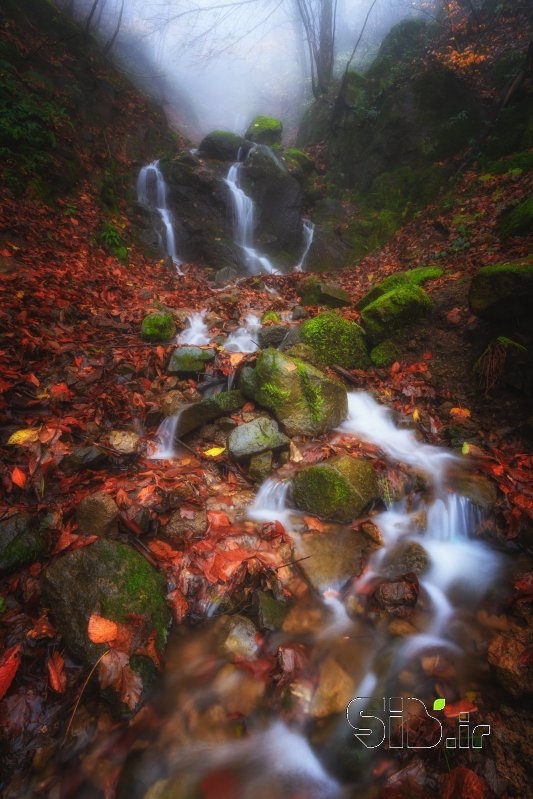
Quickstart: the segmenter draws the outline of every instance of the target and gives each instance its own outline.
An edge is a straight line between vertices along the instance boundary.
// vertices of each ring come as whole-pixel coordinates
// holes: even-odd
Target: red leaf
[[[220,770],[212,772],[202,779],[201,786],[202,799],[237,799],[240,795],[240,785],[234,773]]]
[[[182,622],[188,611],[188,604],[186,599],[178,589],[176,589],[167,594],[167,601],[169,604],[175,620],[178,624]]]
[[[459,766],[444,777],[441,795],[441,799],[485,799],[489,794],[489,788],[487,782],[481,777],[471,770],[463,766]]]
[[[210,528],[225,527],[230,527],[231,523],[229,518],[227,514],[222,511],[208,511],[208,515],[209,523]]]
[[[444,715],[448,718],[454,718],[458,717],[462,713],[468,713],[477,711],[477,707],[473,705],[470,701],[466,699],[462,699],[455,703],[450,705],[446,704],[444,710]]]
[[[20,659],[19,655],[20,647],[20,643],[6,650],[3,655],[0,661],[0,701],[7,692],[16,674],[20,664]]]
[[[111,687],[119,694],[121,700],[132,710],[138,705],[142,693],[143,685],[140,675],[134,671],[129,665],[129,656],[125,653],[113,649],[105,653],[100,661],[98,669],[99,673],[99,681],[102,688]]]
[[[17,467],[14,467],[11,476],[12,482],[20,488],[24,488],[27,480],[27,475],[22,470]]]
[[[66,675],[64,672],[64,660],[60,654],[55,650],[47,662],[47,666],[49,678],[49,682],[52,689],[58,693],[64,693],[66,686]]]
[[[118,625],[113,621],[107,619],[96,614],[91,614],[88,624],[88,635],[90,640],[96,644],[110,643],[116,639],[118,634]]]

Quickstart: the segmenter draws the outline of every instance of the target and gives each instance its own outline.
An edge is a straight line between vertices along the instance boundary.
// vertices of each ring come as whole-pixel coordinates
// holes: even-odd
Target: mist
[[[242,134],[255,114],[275,116],[284,122],[284,139],[289,142],[295,135],[300,117],[313,99],[310,56],[296,0],[117,0],[69,0],[68,10],[85,25],[91,15],[90,30],[111,47],[109,55],[137,86],[163,105],[170,123],[196,143],[210,130],[221,128]],[[351,68],[362,69],[376,53],[382,40],[393,25],[406,17],[431,14],[432,4],[417,0],[338,0],[336,5],[333,76],[341,75],[363,29]],[[307,3],[318,14],[319,0]]]

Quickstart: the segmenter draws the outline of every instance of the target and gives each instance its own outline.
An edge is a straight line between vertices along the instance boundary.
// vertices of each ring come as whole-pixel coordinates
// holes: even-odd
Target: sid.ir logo
[[[443,736],[443,726],[437,717],[429,713],[424,702],[416,697],[355,697],[347,706],[347,719],[354,732],[355,737],[367,748],[372,749],[381,746],[388,737],[388,748],[402,748],[419,749],[434,748],[441,743]],[[457,737],[445,738],[445,748],[482,749],[482,738],[490,734],[490,725],[484,724],[476,725],[471,729],[469,712],[459,713]],[[424,730],[428,732],[428,739],[425,743],[415,742],[410,737],[411,720],[425,716]],[[445,699],[436,699],[433,705],[433,711],[442,710],[445,706]]]

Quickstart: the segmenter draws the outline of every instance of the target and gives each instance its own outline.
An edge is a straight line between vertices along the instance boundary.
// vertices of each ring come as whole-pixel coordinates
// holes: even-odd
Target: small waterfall
[[[160,425],[156,433],[157,439],[157,449],[149,458],[155,460],[169,460],[176,457],[176,451],[175,442],[180,413],[165,418]]]
[[[258,347],[257,338],[261,323],[259,318],[254,314],[248,314],[245,320],[245,325],[239,328],[229,336],[223,346],[226,351],[230,352],[247,353],[251,353],[256,351]]]
[[[287,497],[290,486],[290,481],[281,481],[274,479],[267,479],[261,486],[252,504],[248,509],[247,514],[250,519],[261,522],[269,522],[278,521],[286,528],[291,514],[296,512],[289,509],[287,503]]]
[[[303,222],[303,229],[304,249],[300,260],[296,266],[294,271],[302,272],[304,267],[307,257],[313,242],[314,237],[315,225],[311,220],[305,219]]]
[[[178,335],[177,343],[181,345],[189,345],[202,346],[210,343],[210,337],[208,328],[205,319],[206,311],[192,313],[187,322],[187,327]]]
[[[180,267],[183,262],[177,257],[175,235],[170,211],[167,204],[167,187],[159,166],[159,162],[157,160],[141,168],[137,182],[137,195],[139,204],[158,214],[163,225],[165,233],[163,247],[167,255],[172,261],[176,269],[177,274],[182,275]]]
[[[239,159],[229,169],[225,182],[229,189],[234,219],[233,229],[235,243],[242,249],[246,266],[251,275],[261,272],[273,273],[277,271],[267,257],[258,252],[254,247],[254,235],[255,217],[253,200],[246,194],[240,185],[240,181],[243,162]]]

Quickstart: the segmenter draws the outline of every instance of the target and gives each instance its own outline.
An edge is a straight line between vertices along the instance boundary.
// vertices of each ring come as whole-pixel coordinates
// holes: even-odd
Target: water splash
[[[203,346],[209,344],[211,340],[205,318],[206,314],[205,310],[191,314],[187,320],[187,327],[178,335],[177,343],[181,345],[186,345]]]
[[[259,317],[252,313],[246,316],[244,326],[240,327],[228,337],[222,348],[229,352],[249,353],[255,352],[258,348],[258,341],[257,343],[258,334],[261,324]]]
[[[315,226],[313,222],[309,220],[303,220],[303,229],[304,249],[300,260],[296,266],[295,271],[299,272],[303,271],[307,257],[312,245],[314,237]]]
[[[163,420],[158,429],[156,434],[157,446],[156,450],[150,455],[150,459],[155,460],[168,460],[176,457],[176,436],[179,420],[181,413],[167,417]]]
[[[291,514],[296,512],[288,508],[287,498],[290,487],[289,481],[281,481],[274,479],[267,479],[261,486],[252,504],[248,509],[247,514],[250,519],[261,522],[268,522],[279,521],[284,527],[288,527]]]
[[[165,233],[163,244],[164,249],[167,255],[172,261],[178,275],[184,275],[180,268],[183,262],[177,257],[175,235],[170,211],[167,202],[167,186],[159,166],[159,161],[157,160],[147,165],[143,166],[139,173],[137,184],[137,196],[139,204],[158,214],[163,225]]]

